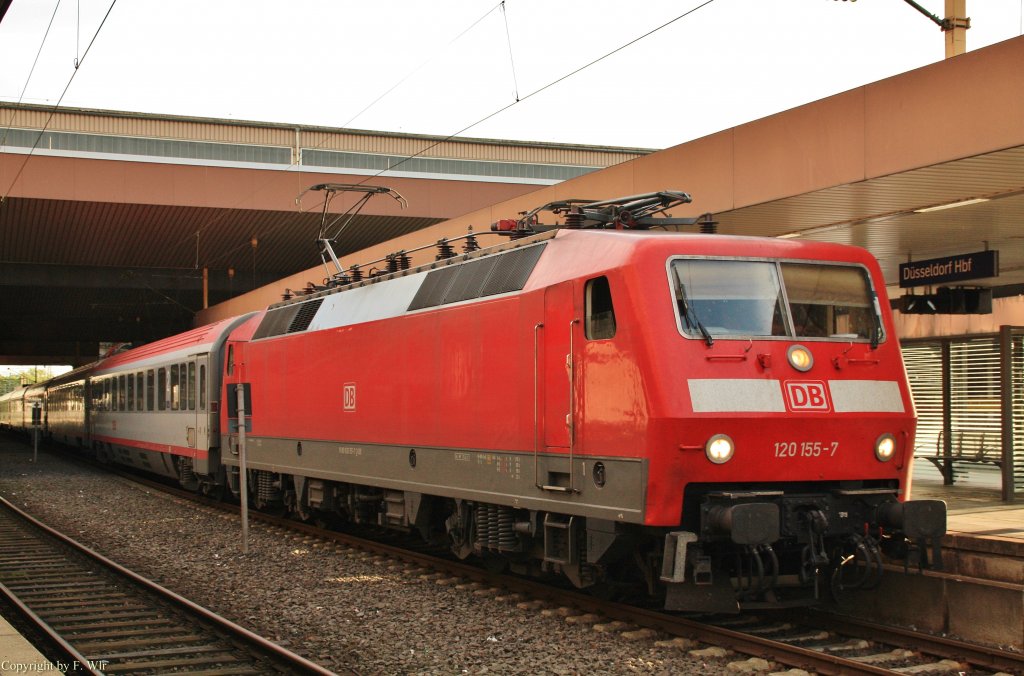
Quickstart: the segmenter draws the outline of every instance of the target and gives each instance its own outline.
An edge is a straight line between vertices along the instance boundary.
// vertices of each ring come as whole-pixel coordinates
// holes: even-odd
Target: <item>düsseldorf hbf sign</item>
[[[998,250],[988,250],[940,258],[917,261],[900,264],[899,269],[900,287],[904,288],[947,283],[998,276]]]

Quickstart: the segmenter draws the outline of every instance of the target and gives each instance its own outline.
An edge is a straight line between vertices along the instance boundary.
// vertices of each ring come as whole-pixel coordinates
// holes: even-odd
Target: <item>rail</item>
[[[243,673],[238,669],[268,673],[332,674],[325,669],[127,569],[49,527],[0,497],[0,529],[4,543],[0,548],[0,589],[32,624],[75,663],[76,671],[95,674],[110,672],[161,673],[188,668],[226,669],[225,673]]]

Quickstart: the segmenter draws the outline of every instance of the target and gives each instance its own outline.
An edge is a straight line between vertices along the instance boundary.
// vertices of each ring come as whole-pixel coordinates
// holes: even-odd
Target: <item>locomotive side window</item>
[[[616,332],[616,324],[610,288],[607,277],[601,277],[587,281],[585,292],[585,305],[586,311],[585,334],[588,339],[609,339],[614,337]]]
[[[158,370],[157,390],[158,402],[158,410],[166,410],[167,406],[167,376],[165,367]]]
[[[146,407],[147,411],[154,411],[154,371],[150,368],[146,373]]]

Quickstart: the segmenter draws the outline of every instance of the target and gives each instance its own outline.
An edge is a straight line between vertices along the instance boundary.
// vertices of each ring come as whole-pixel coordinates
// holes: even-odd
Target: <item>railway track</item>
[[[52,659],[75,673],[106,674],[162,674],[172,672],[212,674],[328,674],[332,673],[139,576],[49,528],[0,497],[0,593],[63,654]]]
[[[551,613],[583,622],[630,629],[647,629],[751,657],[819,674],[854,674],[937,673],[982,675],[999,673],[1024,674],[1024,654],[996,649],[900,628],[866,622],[810,610],[801,615],[780,611],[768,613],[694,619],[607,601],[577,591],[489,571],[468,564],[350,534],[335,532],[289,519],[250,511],[252,519],[282,532],[297,532],[311,540],[325,541],[361,550],[372,556],[403,562],[410,575],[431,576],[446,584],[465,586],[468,593],[487,593],[521,602],[525,608],[547,609]],[[238,510],[235,506],[211,500],[131,473],[122,476],[190,501],[197,501],[214,510]]]

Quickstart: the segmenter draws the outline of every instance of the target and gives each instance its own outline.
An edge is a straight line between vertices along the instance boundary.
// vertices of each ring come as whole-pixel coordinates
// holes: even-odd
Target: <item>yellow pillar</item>
[[[943,29],[945,36],[945,57],[949,58],[967,52],[966,32],[970,25],[970,21],[966,11],[966,0],[945,0],[945,17],[946,25]]]

